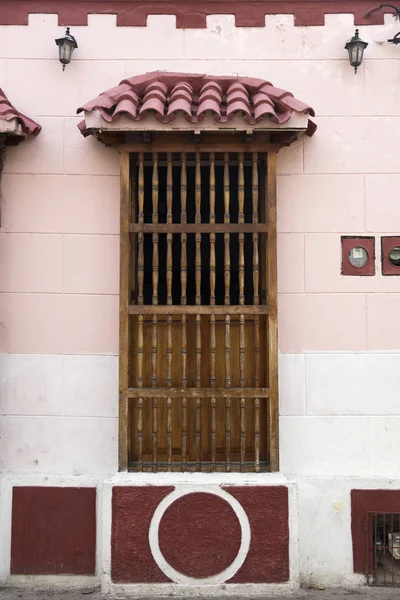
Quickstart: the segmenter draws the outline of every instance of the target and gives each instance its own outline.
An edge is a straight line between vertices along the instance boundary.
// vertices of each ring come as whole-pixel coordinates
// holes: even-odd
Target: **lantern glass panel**
[[[355,43],[350,50],[350,61],[352,66],[357,67],[361,65],[363,53],[363,49],[361,45],[362,44]]]
[[[67,39],[62,47],[63,59],[66,63],[69,63],[70,61],[73,49],[73,43],[68,40]]]

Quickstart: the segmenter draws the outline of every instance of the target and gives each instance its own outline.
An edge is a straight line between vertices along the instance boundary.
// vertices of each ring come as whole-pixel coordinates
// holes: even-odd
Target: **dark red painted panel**
[[[186,575],[201,578],[224,570],[236,557],[240,545],[241,535],[240,526],[231,508],[218,497],[204,491],[189,494],[175,501],[165,512],[160,524],[159,533],[160,548],[168,562],[177,570]],[[285,486],[261,487],[244,486],[223,488],[239,501],[248,516],[251,530],[251,541],[248,555],[242,567],[230,581],[236,583],[279,583],[289,580],[289,537],[288,514],[288,490]],[[170,487],[147,486],[143,487],[118,487],[113,489],[112,511],[112,578],[114,582],[137,583],[144,582],[153,583],[169,581],[156,564],[152,556],[148,540],[149,527],[155,510],[163,498],[175,488]],[[218,561],[218,570],[212,563],[209,556]]]
[[[389,255],[392,249],[400,246],[400,236],[384,236],[381,240],[381,249],[382,271],[382,275],[400,275],[400,266],[394,265],[390,260]]]
[[[160,523],[159,532],[159,539],[160,549],[167,562],[180,573],[191,577],[202,578],[218,574],[228,567],[235,559],[239,551],[241,539],[241,528],[237,516],[229,504],[223,499],[213,494],[199,492],[188,494],[178,499],[166,510]]]
[[[56,574],[95,575],[96,535],[96,488],[20,487],[14,487],[12,505],[11,574]]]
[[[163,498],[175,489],[174,487],[160,486],[143,486],[139,487],[114,487],[112,497],[112,527],[111,550],[111,573],[113,582],[126,583],[153,583],[170,581],[157,566],[152,556],[148,540],[148,534],[151,520],[155,510]]]
[[[109,13],[117,15],[117,24],[121,26],[145,26],[148,14],[174,14],[177,19],[177,28],[205,28],[207,14],[235,14],[237,26],[264,26],[265,14],[293,14],[295,25],[323,25],[325,14],[354,13],[356,25],[383,23],[383,12],[393,12],[389,8],[368,14],[377,4],[377,0],[208,0],[204,1],[192,0],[149,0],[145,2],[139,0],[40,0],[0,0],[0,25],[28,25],[28,13],[58,13],[59,25],[87,25],[87,14],[96,14]]]
[[[366,556],[367,546],[365,527],[366,511],[387,512],[400,512],[400,490],[351,490],[351,525],[353,548],[353,558],[354,572],[359,573],[365,573]]]
[[[289,580],[289,534],[288,489],[282,486],[249,487],[224,487],[224,489],[237,499],[244,509],[249,519],[251,531],[251,541],[248,555],[243,565],[229,583],[280,583]]]
[[[342,275],[349,276],[371,276],[375,275],[375,237],[357,236],[342,236],[341,240],[342,250]],[[364,248],[368,255],[367,263],[362,267],[355,267],[351,264],[348,256],[351,249],[357,247]]]

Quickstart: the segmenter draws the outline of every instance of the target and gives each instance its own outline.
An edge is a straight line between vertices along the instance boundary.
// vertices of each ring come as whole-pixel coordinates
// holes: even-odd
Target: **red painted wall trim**
[[[355,25],[382,24],[384,11],[379,10],[365,18],[366,13],[377,6],[378,0],[208,0],[204,1],[194,0],[148,0],[144,2],[140,0],[67,0],[0,0],[0,25],[27,25],[29,13],[57,13],[59,25],[69,26],[87,25],[87,14],[116,14],[118,26],[146,26],[147,15],[160,14],[169,14],[176,15],[178,28],[206,28],[206,15],[215,14],[234,14],[237,27],[264,27],[266,14],[293,14],[297,26],[323,25],[325,14],[354,13]],[[392,12],[391,9],[383,9],[387,12]]]
[[[11,574],[22,575],[94,575],[96,564],[96,488],[51,487],[43,486],[17,486],[13,488],[12,507],[11,557],[10,566]]]
[[[353,547],[353,561],[355,573],[365,573],[367,544],[366,543],[366,535],[364,527],[366,515],[367,511],[386,512],[400,512],[400,490],[378,490],[351,490],[351,527]]]
[[[400,276],[400,266],[393,265],[390,260],[389,255],[392,249],[400,245],[400,236],[383,236],[381,239],[381,252],[382,270],[382,274],[386,276]]]
[[[342,236],[341,240],[342,252],[342,276],[375,276],[375,238],[368,236]],[[350,250],[355,247],[361,247],[365,249],[368,255],[367,263],[362,267],[354,267],[350,264],[349,255]]]

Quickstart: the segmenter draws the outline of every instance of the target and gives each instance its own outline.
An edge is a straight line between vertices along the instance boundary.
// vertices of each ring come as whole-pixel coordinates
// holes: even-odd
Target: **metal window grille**
[[[394,587],[400,587],[400,513],[379,512],[367,512],[365,524],[365,528],[367,539],[366,547],[367,551],[366,562],[366,572],[368,583],[375,586]]]

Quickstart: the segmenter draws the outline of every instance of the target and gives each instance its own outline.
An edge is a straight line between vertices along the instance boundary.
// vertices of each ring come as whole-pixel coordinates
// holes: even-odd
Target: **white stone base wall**
[[[398,400],[400,385],[400,353],[316,353],[280,355],[280,466],[282,474],[298,476],[400,477],[400,404]],[[118,358],[114,356],[79,355],[3,354],[0,358],[0,388],[2,411],[0,419],[0,462],[3,472],[20,472],[72,476],[112,476],[118,470],[117,455]]]
[[[350,493],[352,489],[367,489],[400,490],[400,479],[381,479],[346,477],[287,477],[277,474],[266,474],[256,478],[252,476],[241,480],[239,476],[229,475],[218,477],[218,483],[238,485],[275,485],[283,484],[289,486],[290,528],[290,581],[286,584],[247,584],[203,586],[189,586],[173,584],[113,584],[110,576],[111,554],[111,492],[114,485],[176,485],[186,487],[189,491],[200,486],[205,492],[213,490],[216,478],[212,481],[209,475],[189,476],[163,473],[159,475],[119,475],[106,480],[84,477],[28,476],[6,475],[1,480],[1,515],[0,528],[2,544],[0,567],[0,583],[7,586],[80,587],[90,587],[101,584],[103,591],[114,594],[127,593],[138,596],[145,595],[156,596],[168,594],[194,596],[200,592],[204,595],[260,595],[276,591],[283,591],[300,585],[347,586],[364,585],[364,576],[353,572]],[[96,573],[95,577],[77,576],[10,576],[11,502],[12,486],[30,486],[97,487],[97,532]]]

